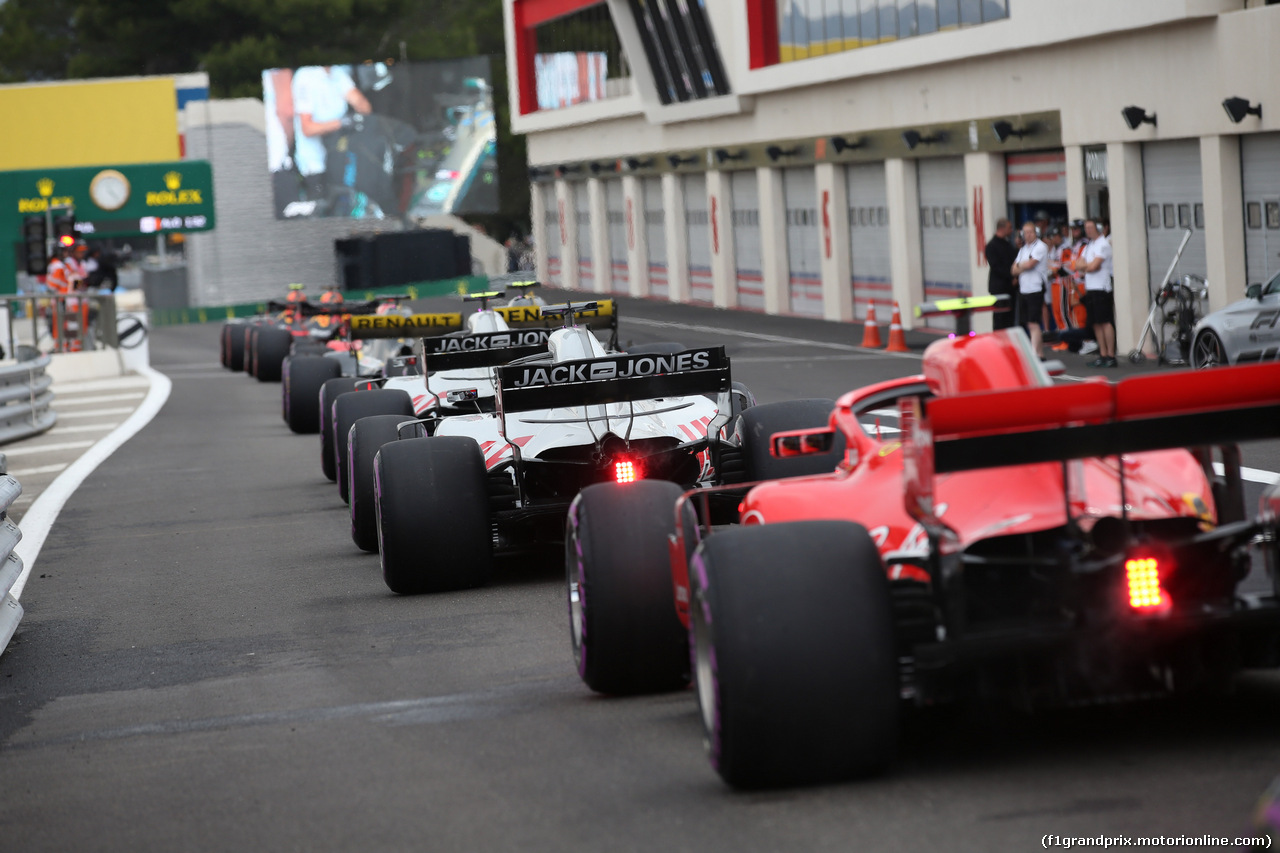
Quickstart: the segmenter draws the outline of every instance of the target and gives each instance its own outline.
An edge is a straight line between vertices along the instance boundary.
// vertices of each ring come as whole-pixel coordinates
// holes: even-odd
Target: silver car
[[[1197,323],[1193,331],[1192,363],[1195,368],[1201,368],[1276,360],[1280,355],[1280,272],[1265,283],[1249,285],[1244,299],[1206,316]]]

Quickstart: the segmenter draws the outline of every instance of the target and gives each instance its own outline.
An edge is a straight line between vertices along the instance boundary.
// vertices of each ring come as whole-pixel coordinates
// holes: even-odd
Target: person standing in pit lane
[[[1115,344],[1112,248],[1106,237],[1102,234],[1096,219],[1085,220],[1085,233],[1089,243],[1074,264],[1075,269],[1084,273],[1086,290],[1085,295],[1089,324],[1093,327],[1098,345],[1098,358],[1088,363],[1090,367],[1118,368]]]
[[[1048,282],[1048,246],[1040,240],[1033,222],[1025,222],[1022,229],[1023,244],[1011,269],[1011,274],[1017,276],[1019,285],[1019,320],[1026,325],[1033,349],[1037,356],[1043,357],[1042,348],[1042,317],[1045,306],[1045,292]]]
[[[995,312],[993,318],[993,328],[997,330],[1009,328],[1016,325],[1016,303],[1011,268],[1017,253],[1009,239],[1013,231],[1013,224],[1006,218],[1001,218],[996,222],[994,235],[984,248],[984,255],[989,267],[988,290],[992,295],[1009,295],[1015,302],[1009,306],[1009,310]]]

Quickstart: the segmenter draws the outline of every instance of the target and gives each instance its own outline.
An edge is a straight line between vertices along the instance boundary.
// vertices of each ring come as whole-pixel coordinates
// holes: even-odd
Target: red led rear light
[[[615,479],[618,484],[635,482],[639,477],[639,471],[637,466],[633,461],[627,460],[620,460],[615,462]]]
[[[1130,607],[1141,612],[1149,612],[1166,609],[1170,603],[1167,595],[1160,585],[1159,563],[1154,557],[1126,559],[1125,568],[1126,580]]]

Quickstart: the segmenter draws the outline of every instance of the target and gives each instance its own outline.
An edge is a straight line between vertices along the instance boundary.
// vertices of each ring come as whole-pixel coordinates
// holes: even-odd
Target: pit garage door
[[[643,178],[642,186],[644,199],[644,219],[646,231],[648,265],[651,296],[665,300],[669,298],[667,255],[665,239],[665,220],[661,177],[656,177]]]
[[[1264,283],[1280,270],[1280,133],[1243,135],[1241,145],[1245,213],[1245,239],[1247,274],[1247,283]],[[1227,292],[1233,300],[1239,297],[1242,289],[1234,282],[1228,282]]]
[[[624,209],[624,197],[621,179],[604,181],[607,214],[610,261],[610,282],[609,289],[617,293],[629,293],[629,276],[627,230]]]
[[[1152,292],[1157,291],[1162,284],[1186,231],[1191,230],[1192,236],[1172,274],[1175,281],[1187,274],[1205,275],[1207,267],[1199,140],[1178,140],[1143,144],[1144,195],[1148,243],[1149,283]]]
[[[687,236],[687,264],[690,289],[690,301],[708,304],[713,303],[713,289],[711,265],[711,245],[706,178],[704,174],[691,174],[683,177],[683,190]]]
[[[924,300],[929,301],[970,295],[969,236],[963,158],[939,158],[922,160],[918,163],[924,287]],[[954,330],[954,319],[949,315],[926,318],[924,325],[931,328]]]
[[[731,176],[732,212],[731,218],[733,230],[738,307],[755,310],[764,310],[764,299],[760,242],[758,186],[755,170],[734,171]]]
[[[855,318],[865,320],[868,304],[876,304],[878,321],[882,323],[890,319],[892,306],[886,181],[883,163],[848,165],[845,171],[848,203],[849,233],[851,252],[851,284]]]
[[[542,184],[543,213],[546,237],[547,274],[548,278],[547,284],[559,285],[563,283],[562,267],[563,243],[563,220],[560,215],[555,183]]]
[[[584,181],[569,184],[573,191],[576,216],[576,226],[579,284],[580,289],[590,291],[595,290],[595,269],[592,256],[591,222],[588,184]]]
[[[782,171],[786,225],[789,280],[789,304],[791,313],[803,315],[823,316],[823,299],[821,283],[820,231],[818,222],[816,177],[812,167],[786,168]]]

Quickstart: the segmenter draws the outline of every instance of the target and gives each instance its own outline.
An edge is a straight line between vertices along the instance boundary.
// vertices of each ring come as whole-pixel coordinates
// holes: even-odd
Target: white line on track
[[[1242,479],[1251,482],[1267,485],[1271,485],[1280,482],[1280,474],[1255,468],[1241,467],[1241,473]],[[1222,464],[1214,462],[1214,467],[1215,473],[1219,475],[1224,475],[1224,468]]]
[[[61,401],[59,401],[58,410],[58,418],[59,422],[70,419],[74,419],[106,416],[113,415],[125,415],[129,414],[134,410],[133,407],[123,407],[96,409],[72,412],[67,412],[61,411]]]
[[[141,367],[138,372],[150,382],[150,389],[142,404],[129,418],[111,433],[100,440],[56,478],[39,496],[24,515],[21,522],[23,538],[13,550],[23,560],[24,568],[10,593],[15,600],[19,599],[50,530],[65,503],[89,475],[127,441],[144,428],[158,413],[170,395],[172,384],[168,377],[149,367]]]
[[[92,446],[93,441],[79,441],[52,443],[34,446],[26,446],[3,451],[6,457],[34,455],[57,451],[80,449]]]
[[[25,477],[59,472],[67,468],[70,463],[61,463],[57,464],[27,468],[9,470],[8,474],[20,480]]]
[[[887,357],[919,359],[919,353],[890,353],[880,350],[845,344],[806,340],[792,337],[735,330],[712,326],[671,322],[629,317],[624,321],[627,323],[658,328],[676,329],[711,334],[719,336],[730,336],[753,340],[773,342],[805,347],[827,349]]]
[[[113,429],[119,425],[119,421],[115,423],[109,423],[89,425],[57,427],[49,431],[48,435],[58,435],[72,433],[77,433],[98,432]]]
[[[149,386],[147,382],[141,381],[136,377],[125,377],[57,383],[54,389],[56,394],[63,395],[100,392],[123,391],[140,391],[145,392]]]
[[[70,396],[59,388],[56,392],[57,407],[59,410],[67,406],[75,406],[95,404],[121,402],[131,400],[139,400],[145,397],[145,392],[80,397]]]

